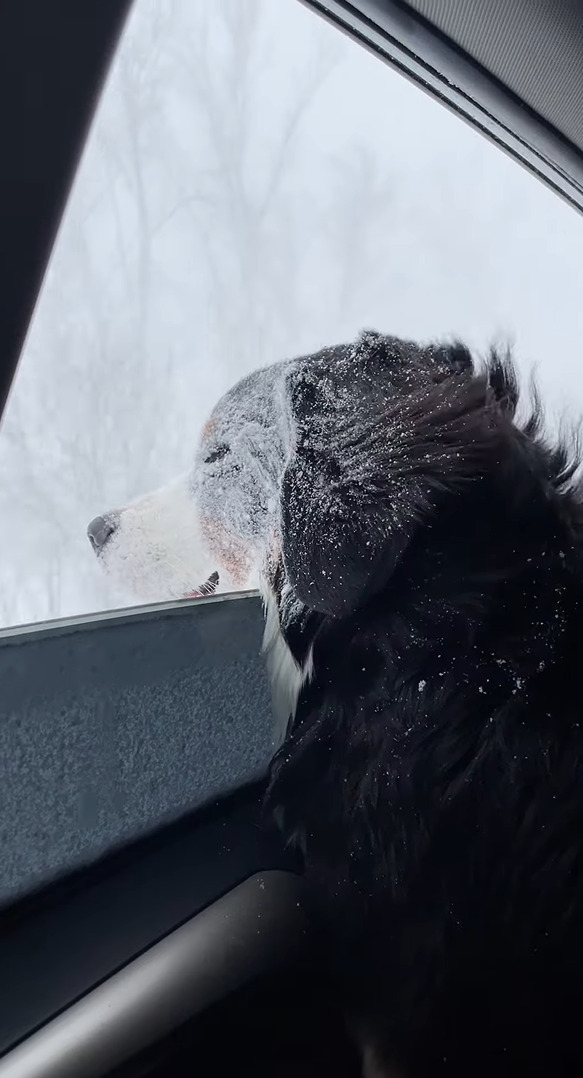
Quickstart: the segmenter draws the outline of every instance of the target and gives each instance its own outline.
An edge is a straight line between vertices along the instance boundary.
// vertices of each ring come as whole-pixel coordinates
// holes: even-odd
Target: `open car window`
[[[295,0],[137,0],[103,94],[58,238],[0,432],[0,492],[4,525],[0,541],[0,624],[8,626],[132,605],[132,595],[110,585],[93,558],[85,533],[88,520],[109,506],[121,505],[187,470],[208,412],[221,392],[242,375],[271,361],[347,338],[365,326],[417,338],[460,335],[480,351],[503,339],[513,343],[522,369],[537,367],[547,400],[557,409],[583,407],[583,383],[578,372],[583,325],[583,220],[527,172],[411,83]]]

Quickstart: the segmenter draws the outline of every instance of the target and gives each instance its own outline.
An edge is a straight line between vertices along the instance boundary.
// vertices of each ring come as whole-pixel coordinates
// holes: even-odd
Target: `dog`
[[[91,523],[89,536],[105,571],[146,598],[176,598],[201,590],[195,582],[217,571],[226,586],[243,586],[255,573],[267,608],[265,645],[274,685],[281,741],[272,763],[266,801],[288,841],[299,846],[324,931],[333,978],[362,1053],[366,1078],[462,1078],[583,1074],[578,995],[583,978],[583,737],[580,678],[583,635],[583,513],[576,444],[547,438],[536,392],[528,416],[519,421],[519,386],[512,356],[494,351],[480,363],[461,342],[424,345],[366,330],[354,341],[263,369],[243,379],[220,400],[204,428],[192,470],[170,487]]]

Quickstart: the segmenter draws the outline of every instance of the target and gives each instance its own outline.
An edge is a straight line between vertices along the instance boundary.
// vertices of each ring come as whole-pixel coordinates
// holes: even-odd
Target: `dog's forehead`
[[[258,370],[244,377],[223,394],[215,406],[203,430],[202,438],[204,442],[209,439],[233,437],[242,432],[247,424],[259,424],[267,428],[278,426],[283,408],[283,397],[285,390],[285,378],[291,363],[283,361]]]
[[[203,430],[203,438],[222,437],[229,430],[236,432],[247,422],[257,422],[266,427],[278,425],[288,416],[290,405],[290,376],[310,369],[318,379],[328,371],[343,369],[351,350],[349,346],[340,345],[325,348],[313,353],[277,362],[247,375],[226,391],[216,404]]]
[[[251,424],[280,433],[288,427],[291,418],[314,418],[314,411],[336,410],[358,385],[361,392],[374,390],[386,384],[387,376],[395,370],[395,362],[400,368],[405,357],[414,365],[422,351],[410,343],[387,337],[372,331],[366,331],[350,344],[339,344],[291,359],[278,362],[247,375],[229,389],[216,404],[203,430],[202,439],[204,444],[211,440],[233,440]],[[317,401],[311,392],[317,387]]]

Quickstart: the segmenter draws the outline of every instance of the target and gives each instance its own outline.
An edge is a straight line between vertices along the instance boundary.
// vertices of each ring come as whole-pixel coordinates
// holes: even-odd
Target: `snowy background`
[[[98,570],[84,533],[89,518],[163,483],[188,466],[201,425],[218,395],[241,374],[273,360],[353,336],[363,326],[418,337],[459,334],[480,350],[499,338],[513,340],[523,369],[538,365],[543,391],[555,410],[583,411],[583,218],[444,108],[294,0],[137,0],[86,148],[0,433],[1,556],[0,561],[0,622],[6,626],[129,604],[129,597],[112,593]]]

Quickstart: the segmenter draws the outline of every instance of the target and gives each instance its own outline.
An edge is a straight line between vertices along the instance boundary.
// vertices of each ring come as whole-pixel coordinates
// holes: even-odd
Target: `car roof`
[[[579,150],[583,151],[583,11],[580,0],[526,0],[483,0],[475,5],[447,0],[410,0],[410,6],[432,26],[480,65],[530,109]]]

